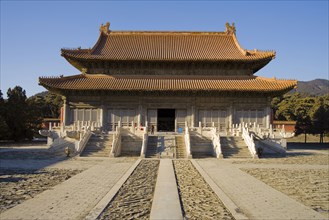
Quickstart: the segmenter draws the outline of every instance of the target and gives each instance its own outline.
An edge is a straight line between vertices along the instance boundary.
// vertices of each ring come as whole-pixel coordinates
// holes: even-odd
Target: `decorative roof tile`
[[[226,32],[166,32],[144,31],[104,31],[110,26],[101,26],[100,36],[97,42],[92,49],[62,49],[62,56],[68,59],[108,60],[139,61],[229,61],[245,61],[270,60],[275,57],[275,51],[270,51],[244,50],[239,44],[235,35],[235,26],[233,30],[227,29]]]
[[[199,76],[140,76],[136,75],[124,76],[113,76],[101,74],[96,75],[88,74],[81,74],[72,76],[51,78],[49,77],[43,77],[39,78],[39,84],[50,90],[77,91],[79,90],[88,91],[96,90],[111,91],[168,91],[173,92],[186,91],[205,92],[203,91],[214,92],[286,92],[296,87],[297,82],[294,80],[280,80],[254,76],[225,77],[211,76],[206,78]]]

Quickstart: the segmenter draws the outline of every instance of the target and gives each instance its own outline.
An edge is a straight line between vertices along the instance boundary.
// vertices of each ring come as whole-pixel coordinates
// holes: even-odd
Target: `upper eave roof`
[[[50,90],[57,91],[127,91],[132,92],[136,91],[149,92],[187,92],[236,92],[271,93],[284,93],[294,88],[297,84],[297,80],[280,80],[254,76],[225,77],[209,76],[206,78],[203,76],[149,76],[125,75],[126,76],[111,76],[103,74],[82,74],[66,77],[43,77],[39,78],[39,84]]]
[[[234,31],[227,23],[227,27],[232,29],[224,32],[171,32],[141,31],[116,31],[104,30],[104,26],[101,26],[99,38],[92,49],[61,49],[62,54],[66,59],[81,60],[95,60],[128,61],[218,61],[238,61],[251,62],[268,60],[269,61],[275,57],[275,51],[244,50],[239,44],[235,35],[235,28],[233,25]]]

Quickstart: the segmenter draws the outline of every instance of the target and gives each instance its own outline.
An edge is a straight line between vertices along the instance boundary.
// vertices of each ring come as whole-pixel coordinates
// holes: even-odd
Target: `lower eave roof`
[[[50,90],[66,92],[73,91],[92,91],[96,90],[103,91],[122,91],[163,92],[181,92],[191,91],[194,92],[248,92],[283,93],[295,88],[297,84],[297,80],[278,80],[274,78],[267,78],[255,76],[236,76],[232,77],[218,76],[163,76],[157,75],[139,76],[133,75],[117,76],[113,76],[102,74],[81,74],[65,77],[39,77],[39,84]]]

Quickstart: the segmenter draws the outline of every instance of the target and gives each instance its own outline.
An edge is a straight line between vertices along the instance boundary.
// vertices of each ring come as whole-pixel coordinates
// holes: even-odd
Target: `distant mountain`
[[[297,85],[297,89],[293,89],[290,93],[293,93],[297,92],[303,95],[308,96],[321,96],[327,94],[329,94],[329,80],[323,79],[314,79],[316,80],[306,81],[298,81]]]

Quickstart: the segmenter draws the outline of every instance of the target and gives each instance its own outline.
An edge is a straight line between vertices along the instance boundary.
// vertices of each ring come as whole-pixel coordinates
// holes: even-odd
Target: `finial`
[[[88,71],[87,68],[83,68],[82,67],[81,72],[84,76],[87,72]]]
[[[107,34],[111,31],[109,30],[110,24],[110,22],[107,22],[104,26],[102,23],[99,30],[105,34]]]
[[[230,35],[233,34],[235,34],[236,30],[234,22],[233,22],[231,26],[227,21],[226,26],[226,31],[225,32]]]

